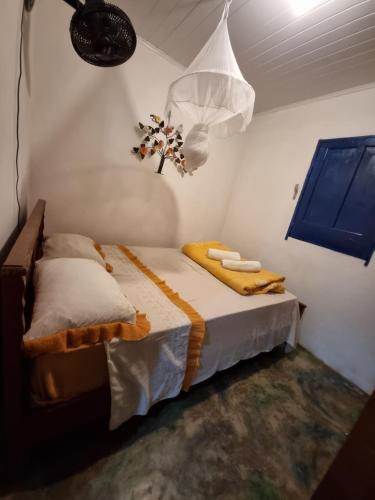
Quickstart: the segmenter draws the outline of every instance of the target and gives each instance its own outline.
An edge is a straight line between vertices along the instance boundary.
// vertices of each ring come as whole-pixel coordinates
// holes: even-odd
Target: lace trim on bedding
[[[106,259],[106,255],[105,253],[102,249],[100,244],[96,243],[95,243],[94,247],[104,260]],[[106,266],[105,267],[107,271],[107,272],[112,273],[113,269],[113,266],[110,264],[106,262]]]
[[[195,378],[200,365],[200,357],[206,330],[205,321],[194,308],[180,297],[178,293],[174,292],[171,288],[136,257],[126,246],[118,245],[118,247],[132,263],[140,269],[148,278],[152,280],[167,297],[188,316],[192,324],[189,340],[187,362],[185,375],[182,387],[186,392],[190,387]]]

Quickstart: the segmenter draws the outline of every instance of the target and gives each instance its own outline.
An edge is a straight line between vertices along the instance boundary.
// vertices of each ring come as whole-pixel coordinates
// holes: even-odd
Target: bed
[[[298,302],[295,296],[287,291],[283,294],[274,294],[250,296],[242,296],[218,280],[184,254],[179,249],[171,248],[139,247],[129,247],[132,252],[148,267],[164,280],[187,301],[196,308],[204,319],[206,324],[206,332],[204,344],[201,354],[201,365],[193,384],[201,382],[212,376],[215,372],[229,368],[241,360],[247,359],[265,351],[269,351],[286,341],[290,346],[295,346],[299,313]],[[122,283],[121,274],[117,274],[119,252],[115,246],[102,246],[108,261],[113,267],[113,274],[127,294],[131,293],[127,283]]]
[[[2,268],[1,276],[2,397],[3,421],[6,451],[9,465],[22,461],[27,450],[37,443],[94,421],[109,421],[111,400],[103,346],[99,345],[92,349],[65,356],[56,357],[48,360],[49,368],[57,379],[63,377],[68,371],[71,375],[71,381],[65,382],[70,389],[79,376],[82,366],[91,367],[92,374],[86,378],[90,382],[79,389],[78,394],[69,389],[65,398],[55,401],[39,401],[36,405],[30,394],[30,379],[38,379],[38,370],[43,371],[22,355],[22,339],[30,324],[33,302],[33,291],[32,280],[35,261],[42,256],[43,227],[45,202],[39,200]],[[261,295],[248,297],[240,296],[176,249],[141,247],[130,247],[131,251],[187,301],[200,312],[206,323],[206,334],[201,356],[201,365],[193,383],[196,384],[212,376],[216,371],[226,369],[243,359],[247,359],[286,342],[295,346],[298,321],[301,307],[292,293]],[[121,272],[119,249],[115,246],[103,246],[107,261],[112,265],[114,277],[137,307],[138,297]]]

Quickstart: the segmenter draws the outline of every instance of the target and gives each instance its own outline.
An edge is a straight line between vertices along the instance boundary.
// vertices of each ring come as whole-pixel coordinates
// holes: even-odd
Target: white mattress
[[[198,383],[210,377],[217,371],[228,368],[241,360],[248,359],[262,352],[270,351],[276,346],[285,342],[295,347],[299,319],[298,302],[295,296],[287,291],[283,294],[272,294],[248,296],[242,296],[218,280],[204,269],[182,253],[179,249],[147,247],[128,247],[132,252],[147,266],[199,312],[206,322],[207,331],[201,357],[201,366],[194,384]],[[122,280],[121,286],[125,286]]]

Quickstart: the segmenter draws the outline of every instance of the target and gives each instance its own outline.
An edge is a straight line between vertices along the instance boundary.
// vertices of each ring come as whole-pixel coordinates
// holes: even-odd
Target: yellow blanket
[[[234,271],[223,268],[220,261],[216,261],[208,258],[207,253],[208,248],[212,248],[231,251],[232,249],[221,243],[216,241],[190,243],[183,246],[181,251],[212,274],[221,281],[239,293],[243,295],[274,293],[284,293],[285,288],[282,283],[285,279],[285,277],[262,268],[259,272],[255,273]]]

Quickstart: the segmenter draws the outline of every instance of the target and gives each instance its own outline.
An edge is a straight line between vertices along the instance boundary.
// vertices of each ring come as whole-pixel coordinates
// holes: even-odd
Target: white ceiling
[[[256,110],[261,111],[375,81],[375,0],[321,0],[320,4],[302,16],[296,16],[291,6],[292,0],[233,0],[228,24],[234,51],[243,74],[256,91]],[[219,21],[224,4],[223,0],[111,0],[126,11],[133,23],[138,34],[171,57],[184,65],[188,65],[204,44]]]

